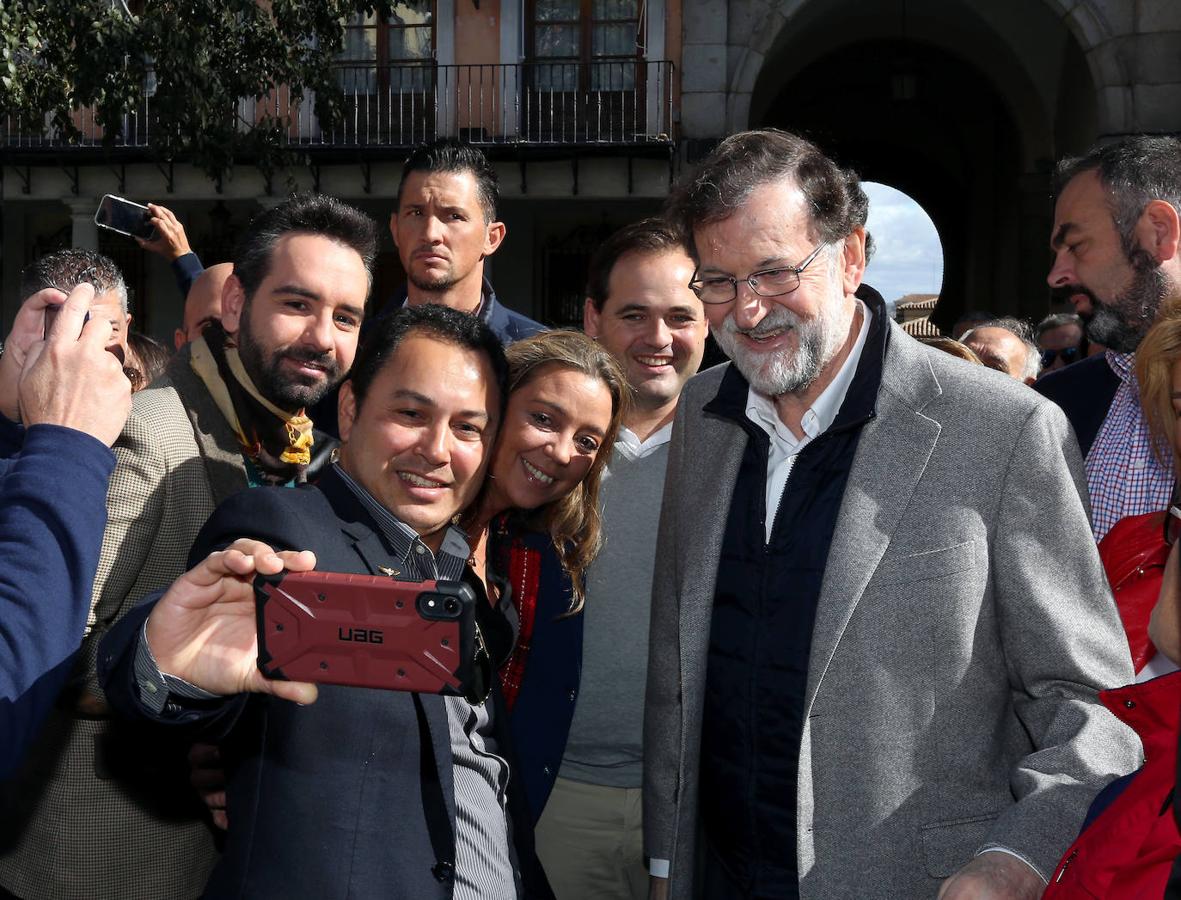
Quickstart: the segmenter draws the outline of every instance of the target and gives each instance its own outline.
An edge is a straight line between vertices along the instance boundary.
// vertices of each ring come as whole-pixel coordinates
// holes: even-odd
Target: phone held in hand
[[[151,216],[147,207],[114,195],[107,194],[103,196],[94,218],[95,225],[131,237],[136,237],[150,241],[156,237],[156,231],[150,221]]]
[[[254,583],[256,602],[259,668],[267,678],[448,695],[471,694],[476,664],[475,592],[466,584],[452,581],[404,582],[381,576],[314,571],[256,576]]]

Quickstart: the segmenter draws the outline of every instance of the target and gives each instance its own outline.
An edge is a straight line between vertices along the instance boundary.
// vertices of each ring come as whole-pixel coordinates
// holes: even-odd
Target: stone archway
[[[1097,135],[1126,134],[1134,125],[1136,107],[1152,107],[1151,92],[1134,91],[1136,47],[1154,36],[1138,32],[1144,23],[1137,23],[1133,4],[1112,0],[1041,0],[1040,18],[1054,18],[1073,38],[1084,57],[1095,89],[1099,110]],[[725,122],[728,133],[748,127],[751,95],[786,27],[822,5],[830,15],[834,5],[813,0],[734,0],[728,4],[724,45],[726,109]],[[984,0],[945,4],[972,10],[1007,43],[1015,47],[1029,34],[1024,21],[1031,13],[1031,3],[1012,4],[1008,14],[1001,8],[1007,4]],[[895,30],[905,31],[908,15],[913,27],[922,23],[923,3],[904,0],[887,0],[867,6],[861,3],[850,18],[885,20],[888,28],[878,36],[899,37]],[[715,21],[703,31],[696,33],[700,20],[686,17],[685,48],[700,44],[712,47],[713,56],[723,49]],[[1176,23],[1161,22],[1181,27],[1181,15]],[[1141,111],[1150,115],[1156,111],[1148,108]],[[1035,30],[1046,30],[1044,21]]]
[[[1049,176],[1058,157],[1082,151],[1100,135],[1119,133],[1127,123],[1127,107],[1119,98],[1128,93],[1127,47],[1113,36],[1134,24],[1099,14],[1100,0],[1088,0],[1064,10],[1064,3],[1018,0],[733,0],[726,6],[724,47],[715,29],[711,52],[691,43],[691,35],[707,21],[686,8],[683,119],[686,137],[716,138],[722,120],[728,133],[748,127],[775,126],[806,133],[865,178],[893,185],[913,196],[933,218],[945,250],[944,291],[935,319],[946,326],[966,307],[1040,318],[1049,308],[1044,280],[1050,219]],[[722,91],[704,91],[711,76],[721,80]],[[694,118],[706,113],[710,126]]]

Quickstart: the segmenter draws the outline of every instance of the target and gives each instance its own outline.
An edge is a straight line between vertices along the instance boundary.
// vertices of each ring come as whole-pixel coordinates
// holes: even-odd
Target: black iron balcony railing
[[[334,70],[343,95],[342,114],[336,124],[322,127],[314,113],[315,97],[294,98],[284,86],[259,99],[240,100],[236,112],[239,128],[245,132],[269,115],[286,123],[281,139],[287,146],[358,148],[405,147],[449,135],[479,144],[547,146],[669,144],[673,143],[673,64],[668,61],[613,61],[596,63],[536,63],[472,65],[339,65]],[[70,142],[47,126],[39,131],[8,121],[0,133],[0,146],[15,149],[102,147],[103,134],[90,109],[77,109],[73,118],[82,138]],[[148,147],[154,122],[151,97],[125,116],[115,147]]]

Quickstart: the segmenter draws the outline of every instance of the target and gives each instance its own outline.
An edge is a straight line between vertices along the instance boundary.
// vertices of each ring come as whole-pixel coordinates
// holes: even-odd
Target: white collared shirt
[[[655,431],[642,441],[638,437],[635,433],[625,426],[620,427],[616,440],[614,450],[623,453],[630,459],[637,460],[646,457],[671,440],[672,422],[670,422]]]
[[[769,541],[777,511],[796,458],[803,449],[832,425],[844,401],[856,371],[868,334],[872,313],[859,298],[856,302],[862,313],[862,321],[857,338],[848,356],[830,383],[805,412],[801,420],[802,437],[798,439],[780,419],[773,399],[749,387],[746,409],[747,418],[767,433],[770,439],[766,488],[765,540]]]

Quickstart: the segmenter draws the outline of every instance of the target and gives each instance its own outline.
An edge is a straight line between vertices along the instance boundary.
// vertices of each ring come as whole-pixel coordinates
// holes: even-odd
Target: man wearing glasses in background
[[[1130,659],[1088,525],[1077,445],[1059,408],[1015,381],[924,347],[891,322],[880,295],[865,285],[867,200],[856,177],[795,135],[766,130],[735,135],[721,144],[670,198],[670,215],[692,238],[697,291],[715,337],[734,363],[704,372],[686,384],[673,427],[654,576],[645,730],[645,848],[659,892],[675,897],[738,898],[926,897],[944,900],[1037,900],[1101,785],[1137,765],[1136,737],[1103,709],[1096,692],[1131,680]]]
[[[1041,354],[1042,370],[1043,374],[1063,368],[1087,356],[1088,350],[1082,319],[1075,313],[1059,313],[1047,316],[1037,326],[1035,332],[1037,345]]]

